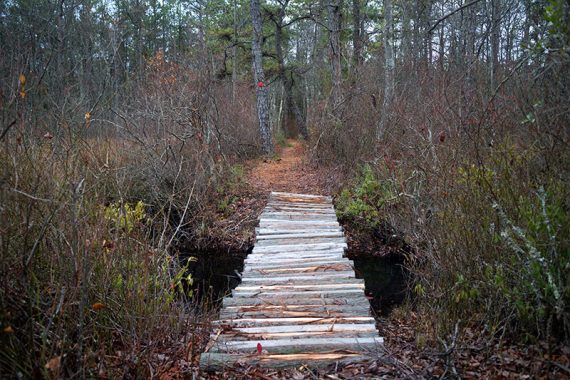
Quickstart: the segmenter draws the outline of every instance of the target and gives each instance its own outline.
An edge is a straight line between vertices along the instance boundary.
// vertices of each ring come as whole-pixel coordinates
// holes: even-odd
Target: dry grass
[[[221,195],[215,190],[224,185],[232,164],[257,153],[255,126],[244,116],[252,105],[246,96],[223,114],[215,112],[228,96],[224,88],[206,83],[192,73],[158,59],[149,63],[146,79],[137,85],[137,97],[124,102],[123,107],[101,117],[93,116],[89,126],[72,118],[61,121],[62,115],[52,115],[40,126],[32,127],[25,118],[2,138],[0,149],[0,262],[0,377],[65,377],[137,378],[154,376],[173,366],[165,357],[186,361],[176,365],[188,367],[206,342],[211,318],[202,307],[192,304],[188,292],[188,276],[178,260],[178,249],[210,233],[204,211],[209,203],[216,203]],[[205,87],[212,96],[202,96]]]

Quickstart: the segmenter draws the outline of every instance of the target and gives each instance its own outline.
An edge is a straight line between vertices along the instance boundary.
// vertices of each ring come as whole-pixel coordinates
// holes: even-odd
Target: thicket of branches
[[[156,354],[168,347],[183,350],[195,339],[201,317],[181,303],[185,277],[175,259],[177,242],[203,234],[202,207],[213,199],[231,164],[261,152],[252,68],[250,2],[245,0],[155,1],[146,0],[30,1],[5,1],[0,4],[0,260],[0,326],[0,376],[147,376],[153,372]],[[443,337],[457,325],[477,325],[487,335],[499,337],[507,332],[519,340],[549,337],[569,341],[569,139],[570,8],[563,0],[384,1],[313,1],[279,0],[261,3],[261,50],[272,133],[308,138],[314,164],[342,169],[355,184],[339,198],[339,212],[377,226],[389,223],[404,234],[417,253],[408,260],[414,275],[413,294],[429,337]]]
[[[408,8],[407,3],[394,3],[393,17],[394,37],[387,41],[395,46],[395,66],[391,74],[385,51],[356,69],[354,79],[344,82],[342,99],[334,109],[327,104],[313,108],[308,119],[318,127],[312,130],[313,156],[316,162],[353,170],[355,161],[361,164],[352,188],[339,196],[338,205],[342,217],[365,222],[373,228],[382,228],[381,220],[387,220],[415,249],[415,254],[407,258],[414,280],[411,286],[411,297],[422,313],[423,333],[429,339],[451,336],[455,327],[475,326],[486,336],[500,338],[506,336],[522,341],[540,338],[566,341],[570,338],[569,275],[569,143],[569,8],[564,2],[475,1],[455,4],[431,2],[424,8]],[[382,80],[369,81],[374,75]]]
[[[190,25],[166,24],[166,18],[181,10],[170,3],[148,9],[140,2],[25,2],[4,2],[0,7],[0,102],[1,108],[0,187],[0,327],[0,377],[110,377],[148,377],[154,375],[166,357],[188,358],[188,365],[209,334],[205,311],[189,303],[188,284],[192,281],[178,259],[177,247],[208,233],[202,210],[217,198],[216,189],[222,186],[232,165],[259,152],[252,99],[245,81],[220,81],[209,70],[208,51],[198,55],[199,47],[191,45]]]

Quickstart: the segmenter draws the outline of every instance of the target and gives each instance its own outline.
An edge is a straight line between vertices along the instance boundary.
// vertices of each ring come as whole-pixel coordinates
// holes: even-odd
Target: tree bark
[[[256,92],[256,100],[259,123],[259,127],[262,143],[262,147],[264,154],[268,156],[273,153],[273,148],[271,132],[269,121],[269,115],[268,92],[267,88],[265,84],[265,79],[262,61],[262,40],[263,38],[262,31],[261,8],[259,0],[251,0],[251,14],[253,27],[252,40],[253,73]]]
[[[341,101],[341,84],[342,80],[340,42],[341,18],[342,0],[331,0],[328,4],[328,11],[329,15],[328,19],[329,39],[332,74],[332,81],[331,98],[333,111],[335,110]]]
[[[360,0],[352,0],[353,25],[353,67],[359,67],[362,62],[362,38],[361,29]]]
[[[393,48],[393,29],[392,6],[392,0],[384,0],[384,17],[385,21],[384,42],[385,64],[385,72],[384,95],[381,117],[376,131],[377,140],[381,139],[385,131],[388,121],[388,117],[394,94],[394,78],[395,64]]]
[[[497,82],[497,74],[499,63],[499,55],[500,33],[500,4],[499,0],[491,0],[491,67],[491,92],[496,86]]]
[[[237,0],[233,0],[233,36],[232,59],[232,102],[235,102],[236,93],[237,77],[237,42],[238,38],[237,17]]]

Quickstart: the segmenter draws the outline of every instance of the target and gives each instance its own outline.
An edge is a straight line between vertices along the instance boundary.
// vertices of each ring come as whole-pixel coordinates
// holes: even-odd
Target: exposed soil
[[[249,170],[248,181],[253,188],[259,191],[264,192],[276,191],[323,195],[328,195],[331,187],[327,185],[324,173],[312,167],[307,163],[306,154],[306,146],[302,141],[289,139],[286,143],[286,147],[278,147],[277,154],[274,159],[256,160],[251,162],[247,165]]]

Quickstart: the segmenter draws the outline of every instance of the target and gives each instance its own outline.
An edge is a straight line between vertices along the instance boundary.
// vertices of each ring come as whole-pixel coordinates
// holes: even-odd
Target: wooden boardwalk
[[[219,370],[239,362],[251,365],[278,368],[307,364],[312,366],[361,361],[369,358],[371,353],[376,353],[383,340],[378,335],[374,319],[370,315],[370,305],[364,294],[364,281],[355,277],[352,262],[343,256],[346,245],[344,234],[337,221],[330,197],[273,192],[260,218],[255,247],[246,260],[241,284],[223,302],[220,319],[214,322],[218,329],[213,335],[205,353],[201,355],[200,366],[208,370]]]

